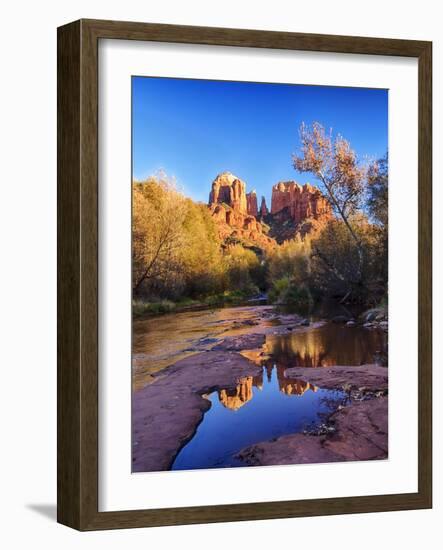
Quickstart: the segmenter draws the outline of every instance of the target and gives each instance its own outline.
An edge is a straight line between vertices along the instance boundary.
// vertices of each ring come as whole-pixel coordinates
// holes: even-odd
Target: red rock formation
[[[262,196],[260,210],[260,215],[263,217],[268,215],[269,213],[269,211],[267,207],[265,198],[266,197]]]
[[[258,209],[257,198],[255,190],[254,190],[249,193],[246,194],[247,206],[247,213],[255,217],[258,215]]]
[[[276,241],[270,237],[263,233],[263,229],[262,225],[254,216],[250,216],[221,204],[212,204],[209,207],[213,217],[217,223],[219,237],[223,241],[231,237],[263,249],[271,248],[276,245]]]
[[[209,207],[214,218],[217,222],[219,236],[223,242],[230,237],[265,250],[276,245],[276,241],[264,234],[262,224],[255,218],[258,214],[256,194],[254,190],[246,196],[246,184],[230,172],[223,172],[217,176],[213,183],[209,199]]]
[[[212,184],[212,187],[209,198],[209,204],[224,203],[236,210],[248,214],[246,194],[246,183],[229,172],[223,172],[216,177]]]
[[[329,202],[322,194],[319,189],[308,184],[302,186],[293,181],[280,182],[272,187],[272,193],[271,213],[274,214],[286,209],[294,223],[298,224],[308,219],[319,219],[326,220],[332,217],[332,209]]]

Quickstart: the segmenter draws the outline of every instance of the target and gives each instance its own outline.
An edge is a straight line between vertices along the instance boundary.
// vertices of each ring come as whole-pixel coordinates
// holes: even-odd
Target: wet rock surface
[[[324,447],[346,460],[366,460],[387,458],[388,454],[388,397],[382,397],[359,403],[354,402],[349,406],[338,411],[331,416],[330,421],[335,424],[336,433],[324,442]]]
[[[132,472],[168,470],[179,450],[193,435],[205,412],[211,405],[203,396],[219,389],[234,389],[241,377],[257,375],[261,370],[253,363],[237,353],[226,351],[209,351],[183,359],[155,375],[156,381],[133,394],[132,407],[133,447]]]
[[[376,365],[362,365],[360,366],[342,366],[311,368],[298,368],[298,367],[286,369],[285,376],[300,379],[326,389],[340,389],[376,392],[388,390],[388,368]]]
[[[325,368],[290,368],[285,370],[285,376],[298,379],[325,389],[343,389],[349,392],[349,404],[339,407],[327,420],[320,431],[308,433],[299,433],[260,443],[242,450],[237,456],[248,465],[269,465],[383,459],[388,457],[388,397],[384,395],[388,389],[388,368],[376,365],[364,365],[360,366],[337,366]]]
[[[265,342],[266,338],[265,334],[247,334],[238,336],[228,337],[224,339],[218,344],[212,348],[213,350],[234,351],[241,351],[251,349],[259,348],[263,346]]]
[[[243,449],[237,456],[247,465],[256,466],[332,462],[362,460],[386,459],[388,455],[388,401],[387,396],[363,402],[354,402],[350,405],[342,408],[331,415],[329,421],[335,428],[331,435],[308,435],[301,433],[284,436],[275,440],[263,442]]]
[[[372,364],[365,364],[358,366],[317,366],[320,357],[311,365],[292,367],[299,355],[292,354],[291,341],[300,333],[302,340],[294,340],[296,349],[309,356],[311,343],[319,353],[326,353],[329,348],[327,338],[321,345],[312,337],[317,334],[316,329],[326,330],[325,321],[310,322],[299,315],[284,313],[269,306],[241,308],[238,318],[208,318],[209,331],[198,339],[192,336],[187,348],[183,345],[184,352],[193,353],[160,370],[151,373],[152,383],[134,391],[132,404],[133,420],[133,472],[168,470],[181,448],[192,439],[205,413],[212,406],[205,396],[215,391],[235,392],[242,378],[261,374],[263,362],[275,355],[283,378],[327,390],[344,390],[346,398],[324,421],[303,432],[282,436],[277,439],[257,443],[240,451],[237,457],[246,465],[269,465],[380,459],[387,458],[388,368]],[[362,330],[354,327],[348,328],[333,323],[328,325],[336,331],[345,330],[351,331]],[[289,353],[285,369],[285,353]],[[365,357],[364,362],[377,360]],[[344,356],[340,361],[347,362],[348,358]]]

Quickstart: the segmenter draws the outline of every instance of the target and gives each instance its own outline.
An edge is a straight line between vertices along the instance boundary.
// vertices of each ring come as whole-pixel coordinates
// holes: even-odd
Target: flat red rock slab
[[[264,345],[266,338],[265,334],[253,333],[255,334],[248,334],[229,337],[224,338],[221,342],[212,348],[213,350],[232,351],[242,351],[244,350],[260,348]]]
[[[388,455],[388,436],[387,432],[388,414],[388,397],[382,397],[362,402],[355,402],[333,414],[331,418],[336,427],[336,432],[332,435],[307,435],[299,433],[283,436],[277,439],[256,444],[242,450],[237,456],[249,465],[258,465],[262,466],[313,463],[321,463],[365,460],[386,459]]]
[[[303,368],[295,367],[286,369],[285,376],[300,379],[306,382],[309,382],[319,387],[327,389],[340,389],[347,388],[355,390],[360,390],[363,388],[368,391],[386,391],[388,388],[388,368],[376,365],[363,365],[359,366],[339,366],[329,367]]]
[[[342,456],[344,460],[367,460],[388,458],[388,397],[381,397],[366,401],[354,403],[338,411],[331,416],[336,428],[336,432],[330,438],[325,441],[323,446],[337,455]]]
[[[161,371],[155,375],[156,379],[153,383],[134,393],[132,401],[132,437],[133,459],[132,472],[160,471],[169,469],[176,455],[183,445],[191,439],[206,410],[210,407],[210,402],[202,396],[220,389],[234,389],[242,377],[258,375],[262,370],[238,353],[226,351],[210,351],[188,357]]]
[[[276,439],[255,444],[240,451],[237,456],[249,466],[260,466],[281,465],[314,463],[323,463],[334,462],[344,460],[339,456],[322,445],[323,436],[309,436],[299,433],[295,434],[287,435]]]

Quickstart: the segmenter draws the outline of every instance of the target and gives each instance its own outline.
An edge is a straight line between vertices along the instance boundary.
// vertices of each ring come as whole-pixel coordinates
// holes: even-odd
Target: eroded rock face
[[[258,209],[257,195],[254,190],[246,194],[246,183],[231,172],[222,172],[213,181],[209,199],[209,207],[219,226],[219,235],[222,240],[232,237],[241,241],[248,241],[247,245],[256,246],[263,249],[269,248],[294,237],[297,232],[303,236],[333,217],[333,213],[330,204],[317,187],[306,184],[302,186],[293,181],[280,182],[273,186],[272,195],[271,214],[267,206],[264,196],[261,200],[260,209]],[[267,225],[265,234],[262,224],[265,220]]]
[[[284,182],[280,182],[273,186],[272,191],[271,214],[276,214],[284,210],[286,210],[290,218],[295,224],[299,224],[308,219],[321,219],[326,220],[332,217],[332,209],[329,202],[322,194],[318,188],[307,184],[302,186],[293,181],[288,181]]]
[[[246,214],[248,213],[246,193],[246,183],[231,173],[229,172],[223,172],[217,176],[213,182],[209,198],[209,204],[219,204],[224,203],[237,211]]]
[[[258,213],[258,209],[257,196],[255,190],[254,190],[249,193],[246,194],[247,204],[247,213],[252,216],[257,217]]]
[[[276,245],[275,240],[264,234],[261,223],[257,219],[258,213],[256,191],[246,194],[246,183],[229,172],[223,172],[216,177],[213,183],[209,198],[209,207],[213,216],[217,223],[219,236],[222,241],[232,238],[263,249],[271,248]]]

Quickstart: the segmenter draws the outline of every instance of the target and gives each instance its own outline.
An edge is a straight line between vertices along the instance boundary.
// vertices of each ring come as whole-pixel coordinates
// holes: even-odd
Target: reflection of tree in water
[[[273,361],[287,368],[296,366],[305,368],[340,365],[358,365],[376,362],[383,362],[379,358],[386,347],[387,336],[383,331],[369,330],[359,327],[347,327],[330,323],[318,329],[301,333],[293,333],[285,335],[272,335],[267,337],[266,344],[269,353],[272,357]]]

